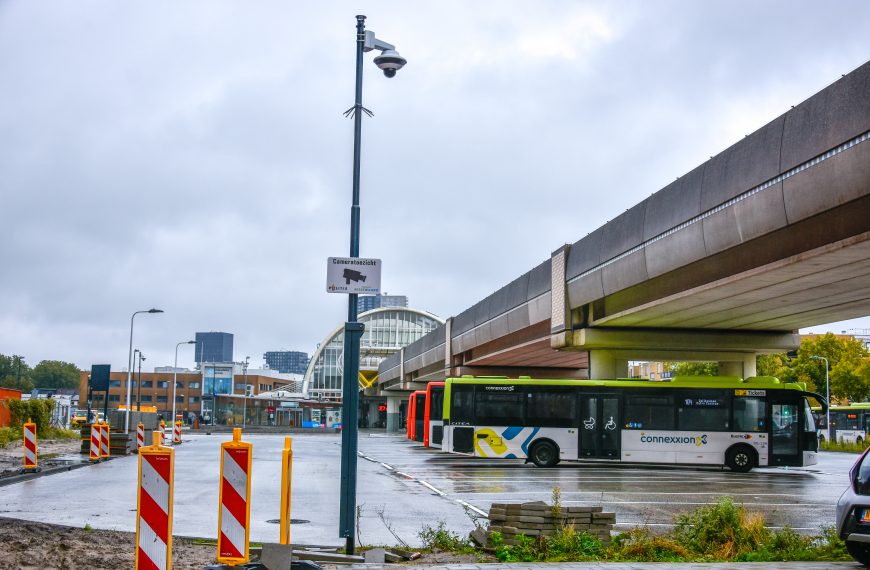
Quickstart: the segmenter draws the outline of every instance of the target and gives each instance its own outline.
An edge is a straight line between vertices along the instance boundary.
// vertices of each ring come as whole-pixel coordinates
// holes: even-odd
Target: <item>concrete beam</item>
[[[797,348],[801,342],[797,333],[742,331],[728,331],[661,329],[657,330],[643,329],[583,328],[567,334],[554,335],[550,345],[560,350],[606,350],[618,356],[633,359],[659,358],[668,359],[727,361],[743,361],[744,354],[785,352]]]

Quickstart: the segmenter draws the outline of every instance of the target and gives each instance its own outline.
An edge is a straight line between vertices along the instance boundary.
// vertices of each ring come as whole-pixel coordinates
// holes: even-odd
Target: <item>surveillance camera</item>
[[[407,63],[406,59],[400,56],[399,53],[394,50],[384,50],[381,54],[374,58],[374,62],[384,73],[386,77],[390,78],[395,76],[396,72],[400,69]]]

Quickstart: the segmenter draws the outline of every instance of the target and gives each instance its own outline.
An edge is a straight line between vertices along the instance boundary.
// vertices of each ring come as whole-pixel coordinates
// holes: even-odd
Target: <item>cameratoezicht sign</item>
[[[327,272],[327,292],[332,293],[357,294],[380,294],[381,280],[381,259],[352,258],[330,257],[328,261]]]

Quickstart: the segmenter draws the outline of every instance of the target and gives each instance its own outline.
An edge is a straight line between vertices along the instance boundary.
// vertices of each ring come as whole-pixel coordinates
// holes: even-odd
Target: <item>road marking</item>
[[[391,466],[383,462],[370,458],[361,452],[358,452],[360,456],[367,460],[380,465],[388,470],[409,480],[417,483],[429,489],[439,496],[456,503],[476,513],[481,516],[487,516],[486,512],[461,499],[455,498],[450,496],[445,492],[441,490],[424,480],[418,479],[411,475],[398,470]]]

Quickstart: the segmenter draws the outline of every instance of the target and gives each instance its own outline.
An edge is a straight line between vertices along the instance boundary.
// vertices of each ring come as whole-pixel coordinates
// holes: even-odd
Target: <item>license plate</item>
[[[861,510],[860,518],[860,522],[865,523],[870,523],[870,509],[866,508],[865,508]]]

